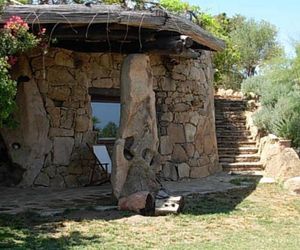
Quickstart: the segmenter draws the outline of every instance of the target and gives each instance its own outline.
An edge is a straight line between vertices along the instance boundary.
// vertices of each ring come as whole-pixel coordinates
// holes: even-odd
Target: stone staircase
[[[257,154],[258,152],[255,141],[251,139],[250,133],[246,128],[246,118],[244,112],[246,108],[246,104],[242,99],[234,97],[230,98],[229,97],[223,98],[219,96],[215,96],[215,109],[216,129],[218,145],[219,159],[220,163],[223,167],[223,171],[244,172],[260,171],[264,168],[260,162],[260,156]]]

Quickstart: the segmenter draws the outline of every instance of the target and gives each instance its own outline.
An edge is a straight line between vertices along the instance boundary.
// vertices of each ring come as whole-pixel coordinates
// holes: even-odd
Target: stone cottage
[[[16,115],[19,125],[17,129],[1,129],[2,144],[12,164],[13,183],[21,187],[40,186],[60,188],[81,186],[89,184],[91,171],[94,164],[94,159],[86,144],[96,144],[96,134],[93,130],[91,100],[102,98],[119,100],[121,104],[121,122],[114,149],[112,181],[116,197],[120,196],[124,188],[130,189],[132,178],[148,178],[147,187],[155,176],[174,181],[184,178],[198,178],[207,176],[221,170],[219,169],[214,117],[212,52],[224,48],[224,42],[215,38],[196,24],[158,9],[143,11],[129,11],[116,6],[97,5],[90,7],[79,5],[53,6],[41,5],[37,6],[26,5],[24,6],[10,6],[5,9],[0,20],[2,24],[12,15],[18,15],[28,22],[35,33],[42,27],[46,28],[50,46],[46,50],[38,48],[20,56],[17,64],[12,70],[12,75],[18,82],[17,100],[18,108]],[[97,171],[95,178],[100,177],[102,171]]]

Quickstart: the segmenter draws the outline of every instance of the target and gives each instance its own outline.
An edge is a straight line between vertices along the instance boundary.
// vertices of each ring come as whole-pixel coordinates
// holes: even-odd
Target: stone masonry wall
[[[99,54],[78,53],[60,49],[51,49],[43,56],[40,51],[33,52],[22,61],[23,69],[27,62],[26,70],[30,76],[30,82],[19,84],[17,98],[18,104],[21,108],[18,116],[22,124],[18,131],[1,131],[13,160],[25,169],[21,186],[47,186],[59,188],[81,186],[88,183],[93,159],[85,143],[94,143],[96,138],[92,128],[92,122],[91,99],[88,93],[89,87],[102,88],[120,88],[120,70],[124,55],[116,54]],[[212,68],[209,52],[203,52],[200,60],[173,59],[156,56],[149,56],[154,77],[154,86],[156,93],[158,128],[162,168],[158,170],[164,178],[174,180],[186,177],[196,178],[206,176],[219,170],[214,120],[214,112],[212,78]],[[20,142],[21,147],[18,151],[10,147],[13,142]],[[21,162],[28,162],[27,166]],[[99,171],[96,176],[101,176]]]
[[[152,58],[152,67],[157,80],[157,109],[159,126],[160,146],[160,153],[162,156],[162,176],[167,179],[174,180],[182,178],[197,178],[207,176],[221,170],[218,161],[217,144],[215,130],[213,87],[212,81],[213,75],[210,52],[203,52],[200,60],[173,59],[166,61]]]
[[[31,66],[41,94],[42,94],[47,114],[50,122],[49,139],[52,140],[52,148],[51,153],[47,156],[44,167],[35,180],[34,185],[68,187],[84,185],[88,183],[92,165],[94,162],[93,158],[88,149],[86,143],[95,144],[96,135],[92,130],[93,125],[92,120],[91,99],[88,93],[88,87],[113,88],[119,88],[120,65],[123,59],[121,55],[117,54],[93,54],[75,53],[70,51],[57,49],[51,49],[44,57],[31,55]]]

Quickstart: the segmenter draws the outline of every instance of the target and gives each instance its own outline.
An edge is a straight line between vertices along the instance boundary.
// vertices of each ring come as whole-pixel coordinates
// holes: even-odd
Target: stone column
[[[157,126],[155,104],[155,94],[153,90],[153,79],[149,57],[143,54],[131,54],[124,59],[121,71],[121,116],[119,132],[117,138],[114,149],[113,159],[112,182],[114,196],[118,199],[129,196],[142,191],[148,192],[154,196],[155,192],[158,190],[159,186],[156,180],[154,169],[158,163],[157,156],[159,141],[158,143]]]
[[[30,66],[27,57],[21,56],[13,74],[16,79],[19,77],[24,77],[28,78],[28,82],[18,84],[16,100],[18,107],[16,114],[16,119],[19,123],[19,126],[15,129],[1,129],[1,133],[8,149],[8,153],[13,163],[24,168],[24,173],[19,186],[25,187],[32,186],[36,177],[37,177],[44,164],[45,158],[51,149],[51,142],[48,138],[49,124],[42,97],[38,89],[37,84],[31,74]],[[13,145],[18,145],[18,147],[14,149]]]

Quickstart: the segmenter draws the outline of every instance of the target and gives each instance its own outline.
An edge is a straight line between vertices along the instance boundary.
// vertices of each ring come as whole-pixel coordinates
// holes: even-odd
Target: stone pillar
[[[16,100],[18,107],[16,114],[16,119],[20,125],[15,129],[2,129],[1,132],[2,135],[8,150],[8,153],[13,163],[19,165],[24,169],[24,173],[21,182],[18,184],[25,187],[32,186],[36,177],[37,177],[44,164],[45,158],[51,149],[51,141],[48,139],[49,125],[42,97],[38,89],[37,84],[31,74],[31,71],[27,57],[23,56],[19,58],[18,64],[13,74],[14,78],[23,77],[28,78],[28,81],[23,83],[19,83],[17,93]]]
[[[112,178],[113,193],[116,198],[127,197],[135,193],[146,191],[153,194],[158,190],[159,186],[157,182],[154,169],[157,162],[158,141],[157,126],[155,106],[155,94],[153,90],[153,79],[149,57],[143,54],[131,54],[124,59],[121,71],[121,116],[119,132],[114,148]]]

